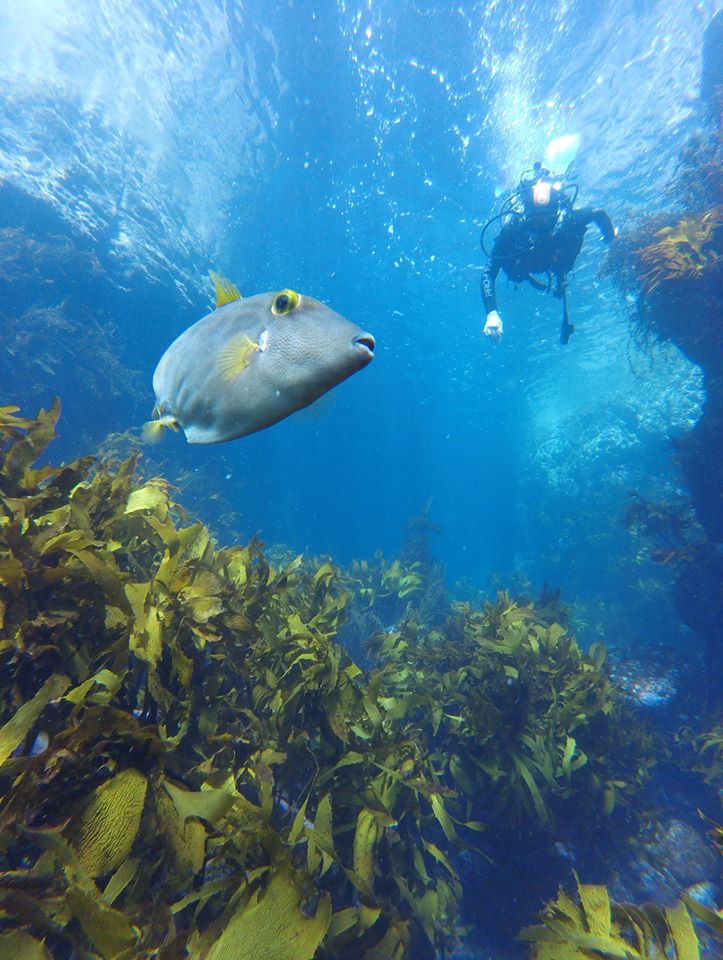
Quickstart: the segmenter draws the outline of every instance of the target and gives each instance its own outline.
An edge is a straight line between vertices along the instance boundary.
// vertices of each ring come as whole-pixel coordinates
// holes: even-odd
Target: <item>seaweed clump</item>
[[[407,533],[398,557],[390,562],[378,550],[371,562],[365,560],[355,561],[341,573],[341,581],[350,594],[350,601],[346,611],[346,623],[342,634],[343,642],[360,660],[364,660],[364,643],[370,635],[387,630],[391,631],[413,612],[417,622],[426,627],[436,626],[445,619],[449,601],[445,585],[444,568],[432,558],[429,536],[439,530],[429,519],[431,498],[419,514],[406,523]]]
[[[697,731],[685,726],[678,733],[678,739],[687,749],[682,761],[703,778],[704,782],[719,791],[723,786],[723,713],[702,723],[702,729]],[[719,845],[723,854],[723,830],[719,826],[718,831]]]
[[[643,271],[641,278],[643,291],[650,295],[663,283],[690,280],[703,281],[708,273],[716,270],[719,255],[720,242],[717,234],[723,224],[723,208],[715,208],[696,216],[682,218],[673,227],[664,227],[656,232],[654,241],[641,249],[639,255]]]
[[[644,725],[630,723],[629,709],[604,670],[605,648],[597,643],[584,654],[566,625],[565,609],[554,600],[536,608],[531,601],[516,602],[503,592],[479,611],[462,602],[453,603],[444,626],[426,631],[411,617],[396,630],[376,635],[371,642],[379,663],[386,724],[403,723],[408,736],[423,744],[446,782],[465,800],[465,815],[481,819],[502,833],[523,828],[526,832],[589,831],[609,824],[613,811],[624,815],[655,764],[655,746]],[[455,841],[454,830],[446,830],[448,840]]]
[[[711,351],[722,344],[717,301],[723,270],[723,206],[718,202],[709,207],[674,213],[662,213],[645,217],[617,238],[606,260],[605,271],[633,302],[633,330],[641,342],[648,343],[657,339],[675,342],[692,361],[701,365],[706,373],[719,371]]]
[[[134,457],[111,469],[86,457],[61,467],[33,466],[53,437],[58,403],[32,421],[18,416],[16,408],[0,408],[0,779],[4,798],[0,813],[0,914],[4,941],[35,955],[128,956],[282,957],[291,960],[339,956],[366,960],[443,955],[455,941],[460,887],[454,869],[435,844],[440,823],[446,823],[445,801],[437,791],[439,776],[429,760],[416,754],[413,780],[401,773],[413,746],[388,732],[374,687],[334,640],[348,597],[330,563],[305,570],[299,558],[278,569],[267,562],[258,543],[218,550],[202,523],[189,523],[162,479],[136,480]]]
[[[521,930],[519,939],[531,942],[533,960],[611,960],[623,957],[632,960],[657,960],[663,956],[679,960],[700,960],[700,944],[691,914],[706,924],[711,935],[723,933],[723,921],[718,913],[685,894],[673,906],[661,908],[650,904],[642,905],[612,903],[606,886],[582,884],[577,877],[577,898],[573,899],[561,890],[556,900],[546,905],[541,915],[541,924]]]

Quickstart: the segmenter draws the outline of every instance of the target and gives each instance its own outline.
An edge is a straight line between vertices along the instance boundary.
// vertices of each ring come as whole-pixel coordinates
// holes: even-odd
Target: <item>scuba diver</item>
[[[554,280],[554,296],[563,300],[563,314],[560,342],[566,345],[575,328],[568,318],[566,293],[568,272],[572,270],[581,248],[588,225],[595,222],[607,244],[611,242],[616,232],[605,210],[591,208],[573,209],[578,190],[576,183],[566,183],[537,162],[531,171],[523,174],[520,184],[504,201],[500,212],[487,222],[482,231],[481,240],[483,250],[488,258],[482,272],[481,289],[486,315],[484,335],[498,341],[503,334],[503,324],[497,309],[494,283],[501,267],[516,285],[527,280],[536,289],[550,291]],[[485,233],[496,221],[503,222],[490,252],[485,245]],[[544,281],[533,274],[546,275]]]

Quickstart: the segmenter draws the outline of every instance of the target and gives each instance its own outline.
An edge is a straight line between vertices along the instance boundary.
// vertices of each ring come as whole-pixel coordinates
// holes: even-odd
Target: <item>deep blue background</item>
[[[483,340],[479,234],[501,188],[509,188],[555,136],[578,132],[581,202],[604,205],[622,230],[641,214],[663,208],[679,148],[700,121],[697,99],[701,35],[715,5],[658,0],[559,3],[265,2],[143,2],[128,5],[34,4],[31,18],[1,7],[0,218],[4,289],[0,373],[6,399],[31,411],[58,393],[66,409],[56,456],[95,450],[109,431],[137,430],[153,405],[150,383],[156,361],[170,341],[211,307],[210,267],[226,273],[248,294],[289,286],[324,300],[377,337],[375,362],[315,408],[256,436],[218,447],[189,447],[179,435],[146,454],[145,469],[161,469],[180,483],[181,495],[225,540],[252,535],[302,551],[333,554],[339,561],[399,549],[406,522],[431,500],[430,517],[440,528],[433,551],[447,567],[449,587],[489,588],[490,576],[560,585],[575,609],[580,636],[624,643],[679,641],[680,626],[669,602],[667,572],[642,560],[621,519],[631,488],[655,497],[684,493],[668,441],[694,425],[702,399],[699,372],[672,350],[647,359],[628,340],[626,305],[598,273],[606,248],[591,229],[573,281],[570,304],[578,330],[567,349],[558,346],[559,304],[550,297],[497,281],[506,334],[500,347]]]

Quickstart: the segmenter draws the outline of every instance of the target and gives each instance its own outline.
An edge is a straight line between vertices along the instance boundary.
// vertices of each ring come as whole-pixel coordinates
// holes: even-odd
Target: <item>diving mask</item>
[[[534,207],[546,207],[550,204],[552,185],[549,180],[540,180],[534,182],[532,189],[532,199]]]

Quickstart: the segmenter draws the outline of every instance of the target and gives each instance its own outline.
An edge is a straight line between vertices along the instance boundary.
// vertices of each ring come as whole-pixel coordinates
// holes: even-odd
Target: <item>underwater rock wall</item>
[[[142,368],[144,357],[161,355],[171,330],[179,326],[173,320],[188,310],[187,294],[126,272],[127,266],[111,256],[101,243],[80,235],[45,204],[6,184],[0,185],[0,377],[4,400],[25,407],[43,396],[62,395],[66,398],[65,421],[73,425],[72,432],[64,431],[60,441],[66,456],[97,446],[108,433],[125,429],[130,419],[142,423],[149,416],[147,382],[152,371]]]
[[[645,342],[670,341],[703,370],[706,398],[699,422],[674,445],[703,536],[695,545],[680,539],[669,561],[675,571],[674,598],[682,620],[705,639],[708,695],[711,710],[720,705],[723,686],[723,472],[721,441],[723,434],[723,313],[720,293],[723,286],[723,146],[720,120],[723,113],[723,87],[717,83],[723,19],[720,13],[711,22],[705,36],[701,93],[706,114],[705,126],[684,147],[672,186],[673,194],[679,205],[677,210],[643,219],[623,236],[617,238],[609,255],[607,269],[622,291],[634,303],[632,320],[634,336]]]

